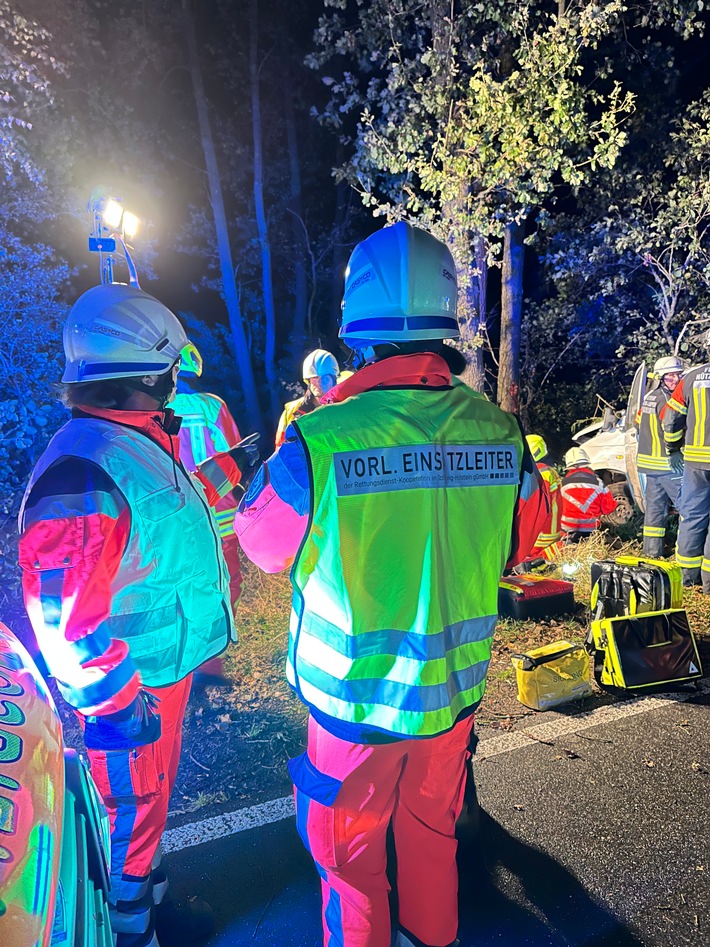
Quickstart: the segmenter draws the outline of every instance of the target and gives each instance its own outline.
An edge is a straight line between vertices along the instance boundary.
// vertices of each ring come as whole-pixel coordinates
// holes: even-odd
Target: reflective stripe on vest
[[[70,456],[84,459],[102,468],[121,491],[131,511],[131,532],[112,587],[111,612],[105,623],[111,636],[127,641],[143,682],[151,686],[163,686],[181,680],[195,668],[224,649],[231,637],[236,640],[229,597],[229,577],[221,550],[218,527],[199,482],[191,477],[151,438],[123,425],[95,418],[75,418],[59,430],[36,465],[22,505],[39,477],[60,458]]]
[[[312,475],[313,493],[309,528],[292,570],[294,608],[291,619],[287,677],[304,702],[341,721],[404,736],[429,736],[449,730],[463,710],[476,705],[483,695],[497,613],[498,583],[509,553],[514,509],[518,493],[523,444],[516,420],[458,383],[453,389],[371,390],[298,419],[294,424],[305,448]]]
[[[556,542],[561,538],[560,509],[561,493],[560,495],[561,480],[560,476],[556,470],[543,463],[538,463],[538,468],[542,477],[548,483],[551,511],[551,515],[549,532],[540,533],[536,539],[535,549],[540,550]]]

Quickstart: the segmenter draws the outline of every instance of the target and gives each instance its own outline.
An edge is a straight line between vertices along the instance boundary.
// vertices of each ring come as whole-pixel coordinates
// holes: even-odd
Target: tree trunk
[[[288,70],[285,66],[283,73],[283,90],[289,166],[290,192],[289,210],[291,211],[293,250],[294,255],[293,270],[294,317],[291,335],[291,347],[294,358],[298,359],[303,353],[304,342],[306,333],[306,319],[308,308],[305,256],[305,245],[306,235],[303,217],[301,177],[297,131],[294,112],[292,87]],[[309,324],[308,329],[310,335],[312,330]]]
[[[456,261],[459,290],[458,313],[461,336],[459,346],[468,364],[461,378],[470,387],[479,392],[484,390],[483,340],[481,328],[485,323],[487,279],[485,241],[479,237],[473,241],[476,248],[476,258],[472,259],[470,231],[461,223],[468,218],[467,205],[471,189],[471,181],[459,181],[458,196],[447,201],[442,209],[442,223],[446,240]],[[430,0],[428,11],[432,39],[434,79],[441,92],[451,89],[453,11],[450,0]],[[441,121],[452,121],[448,105],[442,110]],[[481,259],[480,246],[484,251]]]
[[[519,410],[519,369],[523,290],[524,226],[516,222],[510,222],[505,228],[503,253],[500,348],[498,386],[498,403],[503,409],[517,414]]]
[[[263,163],[261,119],[258,64],[257,60],[258,48],[258,0],[251,0],[250,15],[250,75],[254,161],[254,194],[256,218],[260,244],[262,265],[262,286],[265,320],[265,373],[269,389],[270,409],[272,419],[275,423],[281,410],[275,364],[276,334],[276,325],[269,236],[263,197]]]
[[[340,181],[336,186],[336,204],[332,234],[333,244],[330,301],[327,334],[337,336],[340,325],[341,305],[344,287],[344,275],[349,256],[348,251],[343,242],[348,213],[350,188],[346,181]],[[340,141],[337,149],[336,166],[341,167],[345,160],[345,149]]]
[[[475,240],[475,259],[466,274],[459,274],[459,279],[463,276],[465,280],[463,293],[459,303],[464,309],[463,313],[459,309],[459,317],[461,328],[461,347],[467,362],[467,367],[461,378],[469,387],[478,392],[483,393],[485,389],[485,373],[483,357],[484,335],[487,317],[487,250],[485,238],[479,236]]]
[[[183,0],[183,18],[188,54],[189,66],[195,99],[216,235],[224,299],[227,310],[236,363],[243,394],[249,429],[262,430],[262,419],[235,279],[221,181],[211,129],[207,104],[201,72],[196,38],[189,0]]]

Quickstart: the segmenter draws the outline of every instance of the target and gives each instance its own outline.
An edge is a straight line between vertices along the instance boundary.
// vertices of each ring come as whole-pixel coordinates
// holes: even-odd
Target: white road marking
[[[608,705],[569,717],[562,716],[546,723],[482,740],[478,744],[475,758],[477,764],[500,755],[544,742],[551,742],[560,737],[597,726],[616,722],[623,719],[663,708],[676,703],[682,703],[701,693],[710,693],[710,680],[703,680],[698,690],[658,694],[652,697],[638,697]],[[281,820],[294,817],[294,797],[288,796],[168,830],[163,835],[162,843],[164,853],[176,851]]]

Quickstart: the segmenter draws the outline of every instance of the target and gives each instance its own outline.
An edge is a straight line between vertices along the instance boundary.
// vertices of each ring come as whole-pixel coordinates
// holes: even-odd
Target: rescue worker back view
[[[72,418],[54,435],[33,472],[21,506],[19,555],[26,608],[40,648],[61,693],[81,720],[92,773],[111,820],[110,916],[117,947],[156,947],[156,925],[163,947],[192,941],[209,932],[209,915],[200,916],[187,905],[181,913],[164,896],[167,882],[160,868],[160,843],[180,757],[183,720],[194,669],[226,648],[235,635],[229,595],[229,579],[211,506],[238,481],[250,462],[244,447],[207,459],[192,477],[179,462],[178,420],[167,405],[173,395],[181,354],[190,345],[178,318],[155,298],[133,286],[110,284],[89,289],[73,306],[64,329],[64,401],[72,410]]]
[[[461,383],[451,373],[465,368],[462,357],[442,340],[458,337],[456,271],[448,248],[426,232],[402,222],[376,233],[354,249],[346,274],[341,333],[362,367],[324,397],[324,406],[290,424],[283,444],[258,473],[236,516],[237,531],[246,555],[268,572],[291,566],[294,589],[287,666],[287,679],[310,712],[307,752],[289,763],[295,789],[298,828],[322,879],[324,943],[344,947],[454,947],[458,925],[455,822],[461,810],[473,712],[483,696],[497,614],[498,583],[506,565],[516,565],[528,554],[548,514],[546,494],[516,420]],[[385,839],[391,823],[397,852],[398,918],[390,920]]]
[[[601,516],[609,514],[616,508],[617,502],[608,489],[590,466],[589,457],[582,447],[572,447],[565,455],[566,473],[561,484],[561,527],[563,531],[565,542],[575,543],[589,536],[600,526]]]
[[[709,532],[710,510],[710,364],[705,364],[688,372],[675,388],[665,408],[662,420],[671,466],[677,475],[682,471],[679,526],[676,559],[682,569],[684,586],[701,585],[704,594],[710,594],[710,536]]]
[[[544,481],[547,485],[549,494],[550,512],[548,521],[537,538],[535,545],[528,560],[533,561],[540,558],[552,561],[556,558],[562,533],[560,522],[561,510],[561,478],[556,469],[546,462],[548,451],[546,442],[540,435],[532,434],[525,437],[532,456]]]
[[[675,505],[677,501],[681,475],[672,469],[661,425],[662,414],[671,395],[682,375],[683,362],[674,355],[656,360],[652,375],[659,383],[646,393],[635,421],[638,431],[637,468],[646,475],[645,510],[643,532],[643,555],[658,558],[664,556],[664,542],[670,502]]]

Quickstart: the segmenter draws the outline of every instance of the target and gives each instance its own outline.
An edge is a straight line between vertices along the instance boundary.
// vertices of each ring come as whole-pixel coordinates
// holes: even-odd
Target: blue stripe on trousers
[[[341,898],[338,892],[332,888],[326,878],[326,883],[329,887],[329,891],[328,904],[325,911],[325,919],[330,935],[328,947],[344,947],[344,934],[343,930]]]

